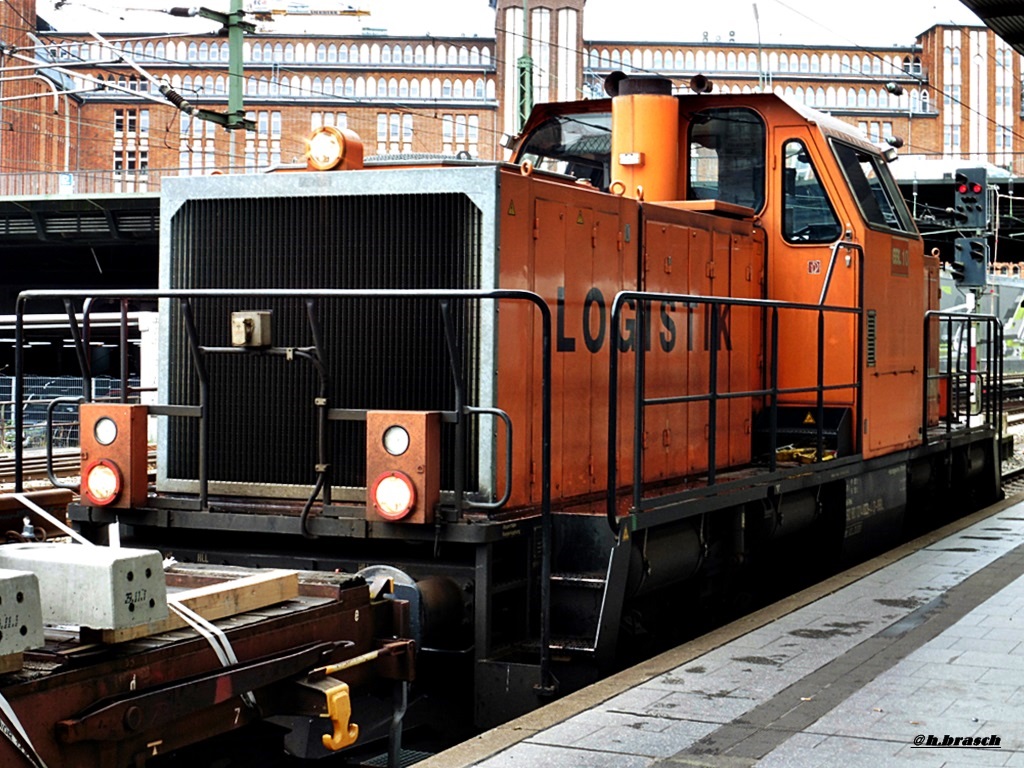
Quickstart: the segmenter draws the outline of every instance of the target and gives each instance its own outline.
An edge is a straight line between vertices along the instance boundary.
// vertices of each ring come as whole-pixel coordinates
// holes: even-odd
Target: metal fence
[[[26,448],[40,448],[46,445],[47,410],[55,398],[72,398],[83,396],[83,381],[81,377],[69,376],[50,377],[44,376],[26,376],[23,402],[24,422],[24,432],[23,441]],[[53,409],[53,444],[55,448],[76,448],[79,444],[78,404],[71,402],[56,404]],[[16,437],[14,430],[14,376],[0,376],[0,452],[12,451]],[[121,396],[121,380],[117,378],[93,378],[91,400],[119,400]],[[129,379],[129,389],[136,388],[140,385],[137,376]],[[131,391],[128,400],[132,402],[139,402],[137,391]]]

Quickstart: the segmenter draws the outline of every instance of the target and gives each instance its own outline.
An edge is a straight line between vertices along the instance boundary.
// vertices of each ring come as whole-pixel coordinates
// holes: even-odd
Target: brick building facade
[[[84,92],[55,97],[45,81],[11,79],[21,62],[6,52],[3,96],[34,93],[37,99],[0,102],[0,156],[5,171],[74,171],[114,190],[153,189],[162,173],[208,173],[214,170],[249,170],[302,160],[308,131],[322,123],[345,125],[361,135],[368,154],[466,154],[488,160],[502,157],[500,134],[516,132],[520,119],[518,59],[528,52],[533,65],[530,81],[535,101],[601,97],[603,77],[614,70],[659,72],[671,78],[682,91],[695,73],[710,76],[716,91],[770,89],[857,125],[875,141],[898,135],[905,143],[902,154],[994,163],[1018,175],[1024,168],[1017,156],[1024,147],[1021,120],[1022,59],[985,27],[932,26],[913,45],[881,48],[759,45],[734,42],[629,43],[583,40],[584,0],[530,0],[525,17],[520,0],[497,0],[494,38],[252,34],[244,42],[244,104],[256,131],[226,131],[215,124],[188,116],[166,103],[125,59],[130,59],[198,108],[225,112],[229,79],[226,38],[213,34],[168,37],[149,34],[110,36],[111,49],[87,35],[36,31],[48,47],[38,54],[68,68],[68,72],[49,71],[58,88]],[[22,28],[13,39],[31,47],[29,0],[13,0],[0,8],[6,26]]]

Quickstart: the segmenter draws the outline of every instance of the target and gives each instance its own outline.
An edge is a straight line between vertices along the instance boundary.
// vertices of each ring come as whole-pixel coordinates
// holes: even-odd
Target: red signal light
[[[982,190],[982,189],[981,185],[975,182],[971,186],[971,191],[975,194],[979,194]]]
[[[960,194],[964,194],[967,192],[968,188],[966,184],[962,183],[960,184],[959,184],[957,188],[957,192]]]

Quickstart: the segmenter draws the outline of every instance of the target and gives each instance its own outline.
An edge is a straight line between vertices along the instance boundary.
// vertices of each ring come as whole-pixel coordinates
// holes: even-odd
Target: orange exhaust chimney
[[[671,93],[671,80],[658,76],[627,76],[614,72],[606,81],[606,89],[612,97],[612,182],[615,187],[622,184],[625,196],[650,201],[678,200],[679,136],[679,120],[678,101]]]

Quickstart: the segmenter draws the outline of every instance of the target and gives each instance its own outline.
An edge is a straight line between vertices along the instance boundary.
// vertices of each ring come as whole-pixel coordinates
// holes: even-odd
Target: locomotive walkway
[[[1024,497],[1017,496],[916,540],[736,622],[418,764],[418,768],[477,766],[484,768],[679,768],[704,765],[714,768],[852,766],[1024,766]]]

